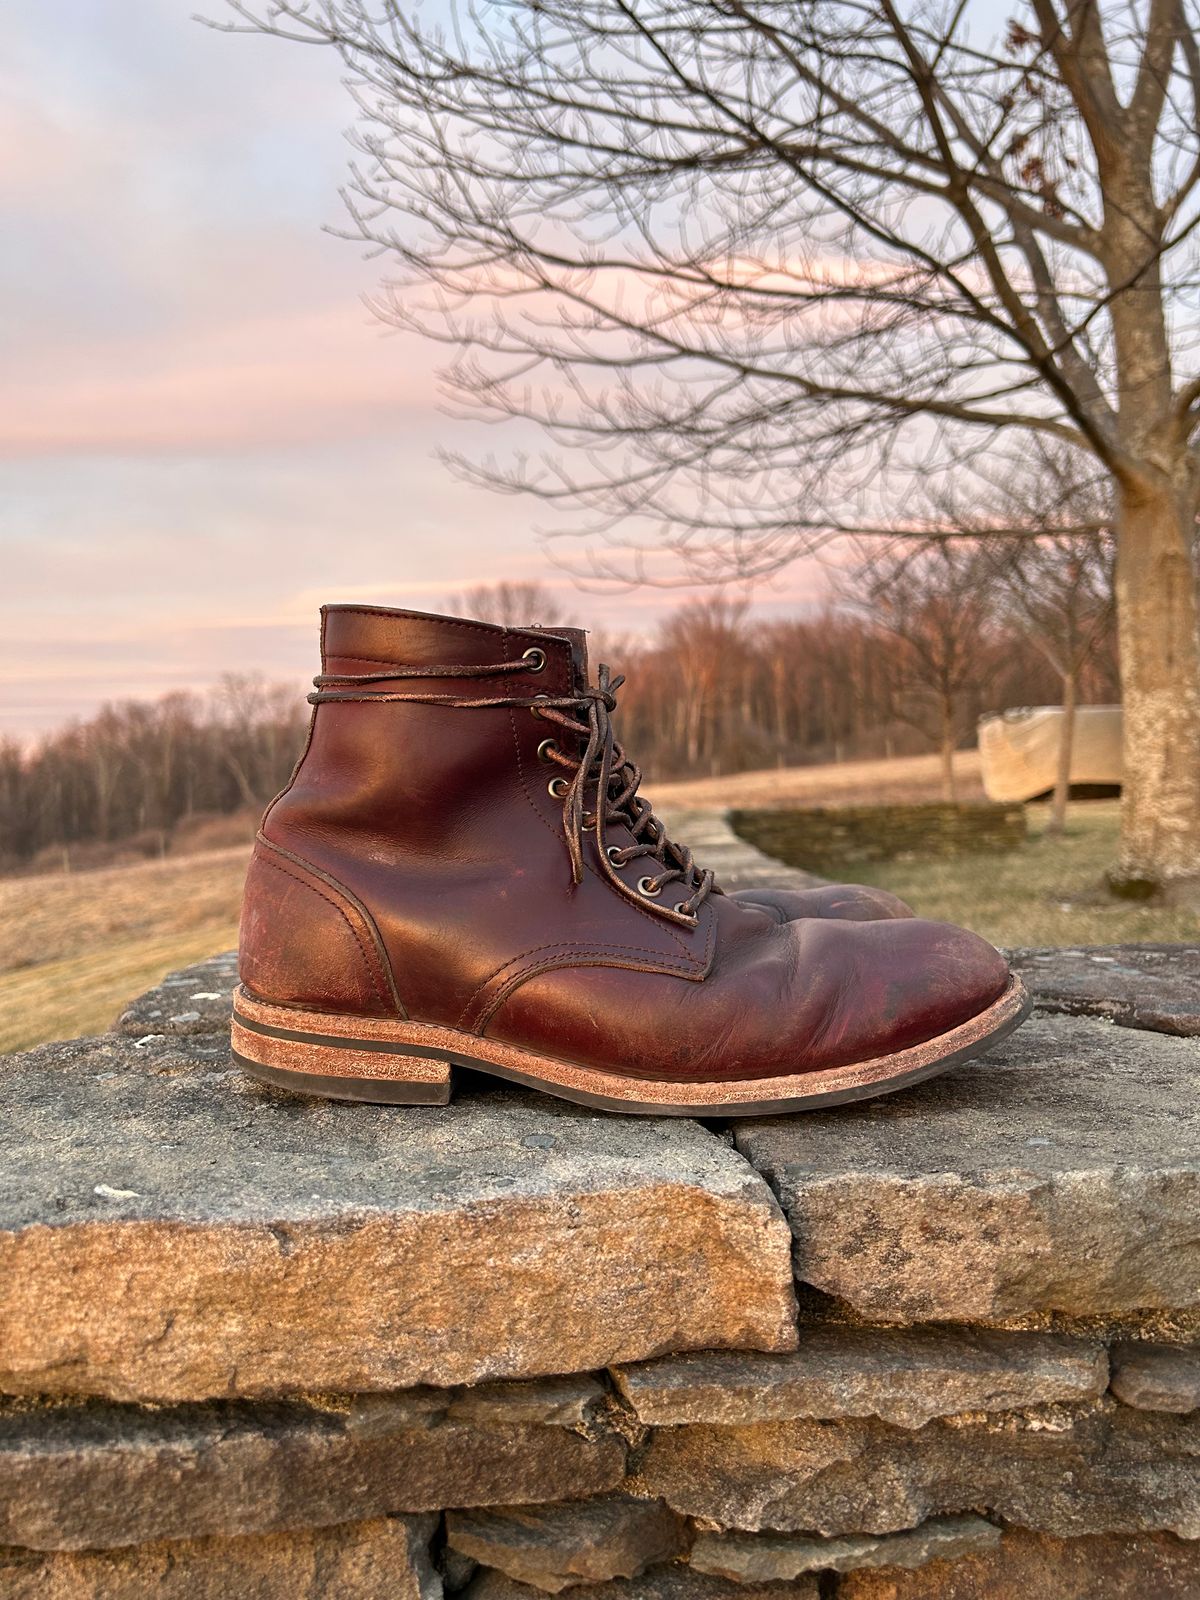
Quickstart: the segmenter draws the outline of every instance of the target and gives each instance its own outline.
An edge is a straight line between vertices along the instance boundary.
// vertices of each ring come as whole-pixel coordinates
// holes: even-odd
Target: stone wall
[[[231,957],[180,973],[131,1007],[113,1033],[6,1058],[7,1115],[0,1127],[0,1595],[10,1600],[277,1600],[528,1600],[565,1591],[572,1600],[1156,1600],[1200,1596],[1200,1048],[1193,953],[1131,948],[1017,956],[1045,1010],[989,1058],[888,1100],[802,1117],[715,1124],[611,1117],[476,1081],[447,1108],[372,1108],[286,1097],[245,1081],[227,1055]]]
[[[732,810],[729,818],[734,831],[761,852],[801,869],[840,877],[854,863],[961,856],[965,854],[1012,851],[1024,842],[1028,830],[1023,805],[979,804],[928,803],[890,804],[854,807]]]

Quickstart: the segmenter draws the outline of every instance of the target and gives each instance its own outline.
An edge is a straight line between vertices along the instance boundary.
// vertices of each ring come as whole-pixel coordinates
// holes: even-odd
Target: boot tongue
[[[566,640],[570,644],[574,673],[579,686],[586,687],[588,683],[589,666],[586,630],[565,626],[551,626],[529,625],[521,631],[550,636]]]

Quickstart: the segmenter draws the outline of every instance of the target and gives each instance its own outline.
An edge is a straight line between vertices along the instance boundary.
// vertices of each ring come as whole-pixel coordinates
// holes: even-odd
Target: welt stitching
[[[310,890],[331,905],[345,921],[363,957],[370,983],[377,996],[387,1009],[388,998],[381,989],[368,948],[347,912],[337,901],[287,866],[267,855],[259,854],[258,859]]]

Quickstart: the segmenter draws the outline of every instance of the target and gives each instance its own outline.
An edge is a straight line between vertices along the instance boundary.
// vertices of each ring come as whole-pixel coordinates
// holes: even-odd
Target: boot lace
[[[597,685],[567,696],[462,696],[374,689],[371,685],[402,680],[498,677],[530,671],[530,656],[543,654],[535,649],[519,660],[485,665],[389,666],[387,671],[365,674],[319,674],[308,700],[314,705],[336,702],[412,703],[470,709],[526,709],[561,729],[576,753],[554,741],[543,742],[544,759],[564,769],[563,822],[573,884],[583,881],[583,842],[587,831],[595,834],[599,870],[619,894],[666,920],[693,927],[701,905],[711,893],[721,894],[711,870],[697,868],[691,850],[670,840],[648,801],[638,794],[642,773],[614,736],[611,719],[624,678],[599,665]],[[640,858],[657,869],[641,877],[636,891],[621,878],[616,869]],[[687,886],[688,894],[676,907],[649,904],[673,881]],[[610,847],[606,829],[620,824],[633,835],[633,844]],[[590,810],[585,803],[587,792],[594,788],[596,799]]]

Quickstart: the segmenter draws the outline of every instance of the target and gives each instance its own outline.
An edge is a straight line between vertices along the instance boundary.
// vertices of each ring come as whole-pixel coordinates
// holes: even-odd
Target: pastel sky
[[[439,441],[470,449],[470,425],[450,421],[437,410],[435,348],[375,324],[362,304],[381,268],[321,229],[338,221],[351,105],[331,55],[262,38],[218,35],[191,20],[196,0],[61,0],[53,6],[8,7],[0,82],[0,342],[0,732],[28,736],[111,700],[206,685],[230,668],[303,682],[314,670],[315,612],[322,599],[356,599],[439,608],[467,584],[548,575],[534,531],[538,508],[457,483],[432,456]],[[580,617],[609,628],[646,630],[672,598],[655,591],[619,597],[573,596]],[[814,574],[795,571],[764,600],[784,609],[814,592]]]

